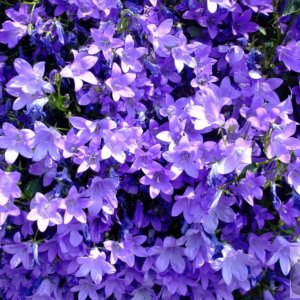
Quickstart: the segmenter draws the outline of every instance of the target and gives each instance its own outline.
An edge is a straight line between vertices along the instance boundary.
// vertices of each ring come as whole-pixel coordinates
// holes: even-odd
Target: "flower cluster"
[[[280,300],[289,298],[290,289],[288,278],[292,266],[300,255],[290,255],[291,247],[300,247],[300,142],[298,138],[300,117],[300,24],[299,7],[291,1],[213,0],[59,0],[11,1],[1,0],[0,65],[0,298],[16,300],[29,299],[114,299],[118,300],[171,299],[217,300],[246,299]]]

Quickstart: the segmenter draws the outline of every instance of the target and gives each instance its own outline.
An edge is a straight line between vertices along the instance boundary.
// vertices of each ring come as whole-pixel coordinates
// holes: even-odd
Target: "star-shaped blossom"
[[[2,28],[0,31],[0,43],[7,44],[8,48],[14,48],[27,32],[27,26],[18,22],[6,21],[2,24]]]
[[[27,270],[30,270],[31,268],[30,254],[32,253],[32,246],[31,242],[22,242],[20,233],[19,232],[14,235],[13,240],[14,243],[9,245],[3,245],[3,249],[6,253],[13,254],[13,255],[10,261],[10,265],[12,269],[18,268],[17,267],[22,263],[23,267]]]
[[[37,192],[34,200],[32,203],[32,207],[31,211],[27,214],[27,219],[31,221],[37,221],[37,225],[39,230],[43,232],[46,230],[50,223],[51,222],[57,225],[61,224],[64,221],[58,211],[59,206],[60,202],[59,199],[49,199],[42,194],[38,192]]]
[[[60,146],[61,137],[60,133],[55,130],[55,129],[51,127],[49,128],[44,124],[42,122],[36,121],[34,125],[34,129],[36,134],[34,142],[34,148],[33,161],[39,161],[46,157],[47,153],[54,160],[58,161],[60,158],[59,146]]]
[[[300,72],[300,41],[291,40],[285,47],[281,45],[277,47],[278,59],[283,62],[288,70],[292,70],[296,72]]]
[[[248,280],[248,266],[252,266],[256,264],[256,260],[252,256],[245,253],[241,250],[234,250],[229,244],[225,244],[222,253],[222,257],[214,261],[213,266],[212,264],[213,269],[218,270],[222,269],[222,276],[226,284],[230,285],[234,279],[235,280],[243,282]]]
[[[147,252],[141,245],[146,241],[147,237],[142,235],[138,236],[132,236],[128,231],[124,237],[124,241],[120,242],[108,240],[104,242],[104,247],[111,252],[110,261],[113,266],[119,259],[124,262],[129,266],[133,268],[135,261],[135,256],[143,257],[147,256]]]
[[[158,196],[160,192],[162,192],[170,196],[173,192],[173,185],[169,182],[175,178],[175,174],[171,171],[164,168],[159,164],[156,164],[154,168],[150,170],[145,170],[146,175],[141,178],[140,181],[143,185],[149,185],[150,197],[153,199]]]
[[[12,199],[11,199],[4,205],[0,205],[0,226],[2,226],[6,221],[8,216],[19,216],[20,214],[20,209],[14,204]],[[1,182],[1,179],[0,181]],[[1,187],[1,184],[0,185]]]
[[[93,202],[93,204],[89,206],[89,212],[94,215],[98,214],[102,209],[107,213],[112,214],[114,209],[117,208],[118,203],[116,195],[118,185],[118,181],[112,178],[108,178],[94,177],[92,181],[91,185],[87,192]]]
[[[261,199],[263,195],[263,191],[260,187],[264,185],[266,180],[264,176],[263,175],[259,176],[255,176],[255,174],[247,170],[246,177],[241,180],[238,185],[238,191],[241,196],[251,205],[253,206],[254,202],[254,198],[259,199]]]
[[[192,144],[189,140],[187,136],[183,136],[178,144],[176,145],[171,144],[169,148],[170,150],[163,153],[162,155],[167,161],[172,163],[171,170],[173,172],[178,176],[184,171],[190,176],[197,179],[199,170],[203,167],[200,158],[200,154],[198,150],[199,148],[199,143],[193,142]]]
[[[149,31],[150,35],[149,36],[149,41],[152,43],[154,50],[159,56],[164,57],[168,57],[170,53],[169,49],[174,47],[178,44],[178,39],[174,35],[170,34],[172,29],[173,24],[173,20],[172,19],[169,19],[165,20],[157,26],[154,24],[149,24],[147,27]]]
[[[267,156],[269,159],[274,158],[272,157],[277,156],[280,161],[284,163],[289,163],[291,158],[291,154],[290,151],[300,149],[300,141],[296,138],[292,137],[296,130],[296,126],[295,121],[283,126],[282,130],[280,127],[275,129],[272,133],[271,135],[271,139],[269,145],[267,149]]]
[[[165,237],[164,241],[162,246],[155,246],[151,248],[149,254],[151,255],[155,254],[159,254],[156,260],[155,265],[156,269],[161,273],[167,270],[169,264],[176,273],[181,274],[184,272],[186,265],[185,259],[183,258],[184,254],[184,249],[181,247],[184,241],[182,240],[177,240],[172,237]]]
[[[272,265],[274,264],[279,260],[280,267],[284,275],[287,276],[290,271],[291,267],[291,259],[293,259],[294,258],[290,256],[290,248],[293,247],[299,247],[300,243],[291,243],[281,236],[277,236],[274,240],[273,242],[273,246],[274,252],[268,262],[268,265]],[[298,255],[298,260],[299,258],[299,253]]]
[[[42,79],[44,75],[45,69],[45,62],[40,62],[36,63],[33,67],[25,60],[21,58],[17,58],[14,62],[14,66],[19,75],[12,78],[7,84],[7,92],[13,96],[18,97],[15,101],[13,107],[14,110],[18,110],[24,107],[25,105],[28,106],[32,105],[36,101],[43,99],[43,101],[45,104],[48,100],[45,94],[49,94],[53,93],[54,89],[52,85],[48,82]]]
[[[72,292],[79,292],[78,295],[78,299],[82,300],[83,299],[87,299],[88,296],[91,300],[98,300],[99,298],[97,292],[98,289],[100,289],[100,286],[95,285],[90,279],[80,279],[78,283],[78,285],[73,286],[71,289]]]
[[[250,22],[252,15],[252,13],[250,9],[245,11],[240,15],[237,13],[233,13],[232,16],[233,21],[232,24],[232,31],[234,35],[240,34],[246,36],[248,36],[248,33],[251,33],[257,31],[259,27],[258,26],[256,23],[252,22]]]
[[[12,172],[5,172],[0,169],[0,206],[3,206],[9,201],[10,197],[16,198],[20,198],[21,196],[21,191],[19,187],[18,188],[18,183],[20,180],[21,175],[20,173],[16,171]]]
[[[113,62],[111,77],[109,78],[105,81],[106,85],[110,88],[112,92],[112,96],[114,101],[119,101],[120,97],[129,98],[136,96],[135,95],[134,91],[129,87],[135,80],[136,78],[136,74],[132,73],[122,74],[121,70],[118,64]]]
[[[112,56],[112,49],[121,47],[124,43],[121,39],[113,37],[115,33],[115,28],[113,24],[107,23],[102,22],[99,29],[92,28],[91,31],[91,35],[94,41],[94,43],[90,46],[88,50],[89,54],[95,54],[99,52],[100,51],[102,51],[104,56],[107,60],[111,60]],[[125,42],[125,48],[126,46],[126,40]]]
[[[32,158],[33,154],[32,150],[33,146],[34,138],[35,134],[32,130],[28,129],[22,129],[20,130],[11,124],[5,122],[2,127],[3,132],[6,136],[0,136],[0,148],[6,149],[5,154],[5,161],[9,164],[13,164],[16,160],[19,154],[27,158]]]
[[[63,77],[69,78],[73,78],[74,79],[75,87],[75,91],[77,92],[81,89],[83,85],[83,81],[87,82],[91,84],[96,85],[98,81],[97,80],[93,73],[89,71],[96,63],[98,59],[97,57],[88,55],[87,53],[83,52],[79,52],[75,50],[71,50],[74,56],[74,61],[69,65],[68,65],[61,70],[60,75]]]
[[[144,55],[147,51],[147,49],[143,47],[134,48],[134,41],[131,35],[127,35],[125,39],[125,43],[123,48],[116,49],[116,53],[121,57],[121,67],[124,73],[127,73],[130,69],[134,72],[140,72],[142,69],[142,65],[139,61],[138,59]]]
[[[80,265],[79,269],[75,274],[76,277],[83,277],[89,274],[90,272],[91,276],[91,277],[95,284],[100,284],[102,281],[103,275],[108,274],[112,274],[116,272],[116,271],[115,267],[110,264],[106,261],[106,256],[104,252],[100,252],[97,248],[92,248],[88,257],[79,257],[78,256],[77,261]]]
[[[182,71],[184,67],[184,65],[186,65],[191,68],[195,68],[197,65],[195,58],[190,55],[196,50],[196,45],[191,44],[187,45],[187,40],[185,36],[182,32],[179,33],[178,42],[178,46],[175,47],[171,50],[172,56],[174,60],[175,66],[178,72]]]
[[[67,197],[62,199],[59,208],[63,209],[65,210],[64,219],[64,224],[66,224],[70,223],[73,218],[77,219],[80,223],[86,223],[86,215],[83,209],[88,207],[91,205],[92,201],[91,199],[78,192],[75,186],[72,186],[69,192]]]
[[[225,157],[219,162],[218,167],[218,172],[221,174],[227,174],[235,170],[239,173],[241,172],[243,168],[252,162],[252,148],[251,146],[252,142],[250,141],[243,140],[242,138],[238,138],[235,143],[228,146],[226,148],[223,153]]]

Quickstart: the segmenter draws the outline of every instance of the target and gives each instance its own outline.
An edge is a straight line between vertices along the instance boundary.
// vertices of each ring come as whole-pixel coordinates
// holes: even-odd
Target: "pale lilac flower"
[[[0,205],[0,226],[2,226],[6,221],[8,216],[19,216],[20,214],[20,209],[15,205],[14,204],[12,199],[11,199],[4,205]]]
[[[185,241],[181,240],[177,240],[172,237],[165,237],[164,241],[162,246],[153,246],[149,251],[150,256],[154,254],[159,254],[156,260],[155,265],[156,269],[161,273],[167,270],[169,264],[176,273],[181,274],[183,273],[186,267],[186,263],[184,257],[183,259],[184,253],[184,249],[181,247]]]
[[[6,21],[2,24],[2,28],[0,31],[0,43],[7,44],[8,48],[14,48],[22,38],[22,37],[26,35],[27,31],[27,26],[20,23],[18,22]]]
[[[5,172],[0,169],[0,206],[4,206],[9,200],[11,197],[16,198],[20,198],[22,194],[20,188],[18,187],[18,183],[20,180],[21,175],[20,173],[16,171],[12,172]]]
[[[283,62],[288,70],[291,70],[296,72],[300,72],[300,41],[291,40],[285,47],[281,45],[277,47],[278,59]]]
[[[254,198],[259,199],[261,199],[263,195],[263,191],[260,187],[264,185],[266,181],[265,177],[263,175],[259,176],[255,176],[255,174],[247,170],[246,177],[241,180],[238,185],[238,192],[249,204],[253,206],[254,204]]]
[[[94,177],[92,181],[91,185],[87,192],[93,202],[88,208],[90,213],[94,215],[98,214],[102,210],[109,214],[112,214],[114,209],[117,208],[118,204],[117,197],[116,198],[117,189],[119,182],[112,178],[108,178]]]
[[[223,153],[225,157],[218,164],[218,172],[221,174],[227,174],[235,170],[236,170],[237,174],[241,172],[243,168],[252,163],[252,150],[251,146],[252,142],[250,141],[243,140],[242,138],[238,138],[235,143],[236,144],[231,144],[226,147]]]
[[[134,82],[136,78],[136,74],[132,73],[122,74],[121,70],[118,64],[117,63],[113,63],[112,70],[111,78],[110,78],[105,81],[106,85],[110,88],[112,92],[112,96],[114,101],[119,101],[120,97],[130,98],[135,96],[135,95],[134,91],[128,86],[130,85]]]
[[[245,253],[241,250],[234,250],[229,244],[225,244],[222,253],[222,257],[217,259],[213,262],[212,266],[214,270],[218,270],[222,269],[222,276],[226,284],[229,285],[231,284],[233,280],[237,280],[239,282],[243,282],[248,280],[248,266],[252,266],[256,264],[256,260],[252,256]]]
[[[95,54],[99,52],[100,51],[102,51],[104,56],[107,60],[111,60],[112,58],[112,48],[118,48],[122,46],[123,46],[124,42],[120,39],[116,38],[113,37],[115,33],[115,28],[113,24],[101,22],[100,25],[99,29],[92,28],[91,31],[91,35],[94,41],[94,43],[90,46],[88,50],[89,54]],[[126,46],[126,40],[125,42],[125,48]]]
[[[158,27],[154,24],[151,24],[147,25],[150,34],[149,37],[149,41],[152,43],[154,50],[159,56],[164,57],[168,57],[170,53],[170,49],[174,47],[178,44],[178,40],[174,35],[170,34],[173,24],[173,20],[171,19],[167,19],[162,22]]]
[[[90,272],[91,276],[91,277],[95,284],[101,284],[103,275],[108,274],[112,274],[116,272],[116,269],[112,265],[107,262],[106,261],[106,256],[104,252],[100,252],[97,248],[92,248],[88,257],[82,257],[82,256],[77,258],[77,262],[81,265],[79,269],[75,274],[76,277],[83,277],[89,274]]]
[[[42,122],[36,121],[34,124],[34,129],[36,134],[34,142],[34,152],[32,160],[35,161],[39,161],[46,157],[47,153],[54,160],[58,161],[60,158],[59,146],[60,146],[61,137],[60,133],[55,130],[55,129],[51,127],[49,128],[44,124]]]
[[[269,241],[272,236],[272,233],[267,233],[259,236],[251,233],[249,236],[249,254],[250,254],[254,257],[258,257],[264,264],[266,261],[266,252],[268,251],[272,251],[272,246],[270,241]]]
[[[171,171],[163,168],[160,164],[156,164],[154,169],[150,170],[144,170],[145,172],[145,176],[144,176],[140,179],[140,183],[144,185],[149,185],[150,196],[153,200],[155,198],[160,194],[158,193],[162,192],[165,194],[170,195],[173,193],[173,185],[169,181],[175,178],[175,174]]]
[[[127,73],[130,69],[134,72],[141,72],[143,68],[142,64],[140,63],[138,59],[142,57],[147,51],[147,49],[143,47],[134,48],[134,41],[131,35],[127,35],[125,39],[125,41],[124,48],[120,48],[116,50],[116,52],[121,58],[121,67],[124,73]]]
[[[291,268],[291,261],[292,257],[290,255],[290,248],[294,246],[299,248],[299,243],[291,243],[281,236],[277,236],[274,240],[273,245],[274,253],[271,257],[268,262],[268,265],[272,265],[274,264],[279,260],[280,267],[284,275],[287,276]]]
[[[200,143],[194,142],[190,142],[187,136],[183,136],[177,145],[175,144],[171,144],[168,151],[164,152],[162,155],[165,160],[172,163],[171,170],[174,174],[175,173],[177,177],[184,171],[190,176],[197,179],[199,170],[202,168],[202,163],[200,159],[200,155],[199,150]]]
[[[130,267],[133,267],[135,262],[135,256],[142,257],[146,257],[147,253],[145,249],[140,245],[146,241],[147,237],[142,235],[138,236],[133,236],[128,232],[124,235],[124,239],[122,242],[112,241],[108,240],[104,242],[104,247],[111,252],[110,259],[111,264],[115,265],[119,259],[124,262]]]
[[[37,192],[35,196],[35,198],[31,205],[32,205],[32,207],[31,211],[27,214],[27,219],[31,221],[37,221],[37,225],[40,231],[43,232],[46,230],[49,225],[50,221],[51,222],[57,225],[62,224],[63,220],[61,216],[58,212],[59,205],[60,199],[50,199],[46,198],[42,193]]]
[[[179,32],[178,42],[178,46],[174,47],[171,51],[172,56],[174,60],[175,66],[177,70],[179,73],[183,70],[184,66],[185,65],[186,65],[191,68],[195,68],[197,65],[196,59],[190,55],[195,51],[196,45],[191,44],[187,45],[187,40],[183,32]]]
[[[278,159],[284,163],[289,163],[291,158],[291,154],[290,151],[300,149],[300,141],[296,138],[292,137],[296,130],[296,124],[295,122],[291,122],[290,124],[284,125],[282,129],[280,127],[275,129],[274,130],[271,135],[271,140],[267,149],[267,157],[270,159],[277,155]]]
[[[86,223],[86,215],[83,209],[88,207],[91,205],[92,201],[91,199],[86,197],[83,193],[78,193],[76,187],[72,186],[69,192],[67,197],[62,199],[59,208],[63,209],[65,210],[64,217],[64,224],[66,224],[70,223],[73,218],[77,219],[80,223]]]
[[[13,255],[10,261],[10,267],[13,269],[17,268],[21,263],[26,270],[30,270],[31,269],[30,254],[32,254],[32,247],[31,242],[22,242],[20,233],[19,232],[14,235],[13,240],[14,243],[9,245],[3,245],[3,250],[8,253]]]
[[[33,154],[32,150],[33,146],[35,133],[29,129],[23,129],[19,130],[11,124],[5,122],[2,127],[3,132],[6,136],[0,136],[0,148],[6,149],[5,154],[5,161],[9,164],[13,164],[16,160],[19,154],[27,158],[32,158]]]
[[[83,81],[87,82],[91,84],[96,85],[98,82],[96,78],[93,74],[93,73],[89,71],[96,63],[98,59],[97,57],[88,55],[88,54],[83,52],[79,52],[75,50],[71,50],[74,56],[74,62],[69,65],[68,65],[61,70],[60,75],[63,77],[69,78],[73,78],[74,79],[75,87],[75,91],[77,92],[81,89],[83,85]]]
[[[79,282],[79,284],[71,288],[71,291],[74,292],[79,292],[78,295],[78,299],[81,300],[87,299],[89,296],[91,300],[99,300],[98,293],[97,295],[97,290],[100,289],[100,286],[96,285],[88,279],[80,279]]]

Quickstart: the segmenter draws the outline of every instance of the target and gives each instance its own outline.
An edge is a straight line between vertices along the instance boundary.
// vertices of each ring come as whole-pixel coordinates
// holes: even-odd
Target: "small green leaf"
[[[283,14],[283,16],[285,16],[290,15],[295,13],[300,12],[300,0],[288,0],[285,7]]]
[[[265,28],[261,27],[260,26],[259,30],[261,34],[266,35],[266,31]]]
[[[26,184],[24,191],[24,195],[30,199],[31,199],[35,196],[36,192],[42,191],[41,190],[41,186],[39,178],[35,178]]]

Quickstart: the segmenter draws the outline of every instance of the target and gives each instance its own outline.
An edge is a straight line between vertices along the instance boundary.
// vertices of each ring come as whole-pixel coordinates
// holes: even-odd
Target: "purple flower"
[[[202,167],[202,163],[200,159],[199,147],[199,143],[195,142],[191,143],[187,136],[183,136],[178,144],[176,145],[171,144],[169,148],[170,150],[163,153],[162,155],[167,161],[172,163],[171,170],[177,177],[184,171],[190,176],[194,178],[198,178],[198,172]]]
[[[91,185],[87,192],[87,194],[94,203],[88,207],[89,211],[92,215],[96,215],[102,210],[109,214],[112,214],[114,210],[118,206],[118,202],[116,196],[118,184],[118,181],[112,178],[108,178],[94,177],[92,181]]]
[[[252,22],[250,22],[251,16],[252,18],[252,13],[250,9],[245,11],[240,15],[237,13],[233,13],[232,16],[233,21],[232,24],[232,31],[234,35],[240,34],[246,36],[248,36],[248,33],[251,33],[257,31],[259,27],[258,26],[256,23]]]
[[[178,46],[174,47],[171,51],[177,71],[180,72],[183,70],[185,64],[186,65],[191,68],[195,68],[197,66],[196,59],[190,55],[196,50],[197,45],[193,45],[191,44],[187,45],[187,40],[185,36],[182,32],[179,33],[178,42],[179,42]]]
[[[12,125],[8,123],[4,123],[2,127],[5,136],[0,136],[0,148],[6,148],[5,155],[5,161],[9,164],[13,164],[16,160],[19,154],[27,158],[32,158],[33,154],[32,150],[33,146],[35,133],[29,129],[23,129],[19,130]]]
[[[72,52],[74,56],[74,62],[69,65],[68,65],[61,70],[60,75],[63,77],[69,78],[73,78],[74,79],[75,87],[75,91],[77,92],[81,89],[83,85],[83,81],[87,82],[91,84],[96,85],[98,82],[96,78],[93,74],[92,72],[88,71],[90,69],[95,65],[98,59],[98,58],[94,56],[90,56],[86,53],[82,52],[80,54],[77,50],[72,50]]]
[[[91,276],[91,277],[95,284],[99,284],[102,282],[102,278],[104,274],[112,274],[116,272],[116,270],[112,265],[107,262],[106,261],[106,256],[104,252],[100,252],[97,248],[92,248],[88,257],[79,257],[77,258],[77,262],[81,265],[79,269],[75,274],[76,277],[83,277],[89,274],[90,272]]]
[[[235,280],[239,282],[243,282],[248,280],[248,270],[247,266],[252,266],[256,264],[256,260],[251,256],[245,253],[241,250],[234,250],[229,244],[225,244],[222,253],[222,257],[215,260],[212,266],[214,270],[220,270],[222,267],[222,276],[226,284],[229,285]]]
[[[87,299],[88,296],[89,298],[90,296],[91,300],[98,300],[99,298],[97,292],[98,289],[100,289],[100,286],[95,285],[94,283],[89,280],[85,279],[80,279],[79,282],[79,284],[72,287],[71,290],[73,292],[79,292],[78,295],[78,299],[80,300]]]
[[[267,233],[260,236],[251,233],[249,236],[249,254],[253,256],[254,257],[258,257],[264,264],[266,261],[266,250],[268,251],[272,251],[272,246],[270,241],[269,241],[272,236],[272,233]]]
[[[0,169],[0,206],[4,206],[9,200],[11,197],[16,198],[20,198],[22,194],[20,188],[18,187],[18,183],[20,180],[21,175],[20,173],[15,171],[13,172],[5,172]]]
[[[141,72],[143,68],[142,64],[137,60],[144,55],[147,51],[147,49],[143,47],[134,48],[134,41],[131,35],[127,35],[125,39],[125,41],[124,48],[120,48],[116,50],[116,52],[121,58],[121,67],[124,73],[127,73],[130,69],[134,72]]]
[[[32,67],[28,62],[21,58],[17,58],[14,62],[14,66],[19,75],[12,78],[7,84],[7,92],[13,96],[18,97],[15,101],[13,107],[14,110],[18,110],[26,106],[34,105],[35,101],[46,103],[49,99],[45,96],[45,92],[49,94],[53,93],[54,89],[51,84],[43,79],[44,74],[45,70],[45,62],[38,62]]]
[[[177,240],[172,237],[165,237],[164,241],[162,246],[155,246],[151,248],[149,253],[150,255],[159,254],[156,260],[155,265],[157,271],[161,273],[167,270],[169,264],[176,273],[181,274],[183,273],[186,267],[186,263],[184,257],[183,259],[184,253],[184,249],[181,247],[185,241],[181,240]]]
[[[258,205],[254,205],[253,209],[254,211],[256,221],[260,230],[264,228],[265,222],[265,220],[273,220],[274,218],[274,216],[265,208]]]
[[[291,263],[290,259],[291,259],[290,253],[290,249],[292,246],[299,247],[299,243],[291,243],[281,236],[277,236],[274,240],[273,245],[274,252],[268,262],[268,265],[272,265],[276,263],[279,260],[280,267],[284,275],[287,276],[291,268]]]
[[[47,228],[48,227],[50,222],[51,222],[57,225],[62,223],[63,221],[61,216],[58,212],[59,205],[60,199],[49,199],[47,198],[42,194],[38,192],[37,191],[34,201],[32,201],[31,206],[31,211],[27,214],[27,219],[31,221],[37,221],[37,225],[39,230],[43,233]]]
[[[93,39],[95,42],[90,46],[88,50],[89,54],[95,54],[99,52],[100,51],[102,51],[104,56],[107,60],[111,60],[112,58],[112,48],[118,48],[122,46],[123,46],[124,42],[120,39],[116,38],[113,38],[113,37],[115,33],[115,29],[113,24],[101,22],[100,24],[100,28],[98,29],[92,28],[91,31],[91,35]],[[126,40],[125,43],[125,50],[126,48],[131,45],[126,44]],[[123,65],[122,68],[123,70]]]
[[[3,206],[0,202],[0,226],[2,226],[6,221],[8,216],[19,216],[20,214],[20,209],[15,205],[14,204],[12,200],[10,200],[4,205]],[[1,187],[1,183],[0,184],[0,189]],[[1,182],[1,179],[0,181]]]
[[[105,81],[106,85],[110,88],[112,92],[112,96],[114,101],[119,101],[120,97],[130,98],[135,96],[135,95],[134,91],[128,86],[130,85],[134,82],[136,78],[136,74],[131,73],[123,74],[122,73],[120,68],[118,64],[113,62],[111,77]]]
[[[171,171],[163,168],[160,164],[157,163],[153,169],[149,170],[145,170],[145,175],[147,176],[143,176],[140,180],[140,184],[141,183],[144,185],[149,185],[150,196],[153,200],[155,198],[160,194],[158,193],[162,192],[165,194],[170,195],[173,193],[173,187],[169,180],[171,180],[175,178],[175,174]]]
[[[110,260],[111,264],[115,265],[119,258],[122,262],[125,262],[129,267],[133,267],[135,262],[135,256],[143,257],[147,256],[147,252],[141,245],[146,241],[147,237],[142,235],[138,236],[131,236],[131,234],[127,232],[124,237],[124,241],[120,242],[112,241],[108,240],[104,242],[104,247],[111,252]]]
[[[17,268],[20,264],[21,262],[22,264],[26,270],[28,270],[32,269],[31,263],[29,257],[32,252],[32,249],[31,242],[22,242],[20,233],[19,232],[14,235],[13,240],[14,243],[9,245],[5,245],[4,244],[3,249],[6,253],[13,254],[13,255],[10,261],[10,267],[13,269]]]
[[[65,210],[64,219],[64,224],[66,224],[70,223],[73,218],[77,219],[78,221],[82,223],[86,223],[86,215],[83,209],[88,208],[91,204],[91,199],[84,196],[84,194],[79,194],[75,186],[72,186],[66,198],[62,199],[59,208],[60,208]]]
[[[292,70],[296,72],[300,72],[300,41],[291,40],[285,47],[281,45],[277,47],[278,59],[283,62],[288,70]]]
[[[252,150],[251,146],[252,142],[250,141],[243,140],[242,138],[238,138],[235,143],[236,144],[231,144],[229,145],[225,148],[223,153],[225,157],[218,163],[218,172],[221,174],[227,174],[235,170],[239,173],[243,170],[242,169],[252,162]]]
[[[8,48],[14,48],[22,38],[22,37],[26,35],[27,31],[27,26],[24,25],[18,22],[6,21],[2,24],[2,28],[0,31],[0,43],[7,44]]]
[[[238,187],[238,192],[249,204],[253,206],[254,204],[254,198],[259,199],[263,198],[263,192],[260,187],[264,185],[266,181],[265,177],[261,175],[261,176],[256,177],[254,172],[247,171],[246,176],[246,177],[239,182]]]
[[[39,161],[46,157],[47,153],[54,160],[58,161],[60,158],[60,153],[58,147],[60,146],[61,136],[54,128],[49,128],[41,122],[37,121],[36,121],[34,125],[34,127],[36,134],[34,142],[34,147],[35,147],[33,156],[32,160],[35,161]]]
[[[149,41],[152,43],[154,50],[159,56],[164,57],[168,57],[170,53],[169,49],[174,47],[178,44],[178,40],[175,36],[170,34],[173,24],[173,20],[171,19],[167,19],[162,22],[158,27],[154,24],[149,24],[147,27],[149,31],[150,35],[149,36]]]
[[[290,124],[284,125],[282,129],[277,127],[276,128],[272,133],[271,136],[271,140],[268,148],[267,149],[267,157],[270,159],[277,155],[278,159],[284,163],[289,163],[291,158],[291,156],[290,151],[300,149],[300,142],[298,139],[291,137],[295,132],[296,130],[296,126],[295,122],[291,122]]]

